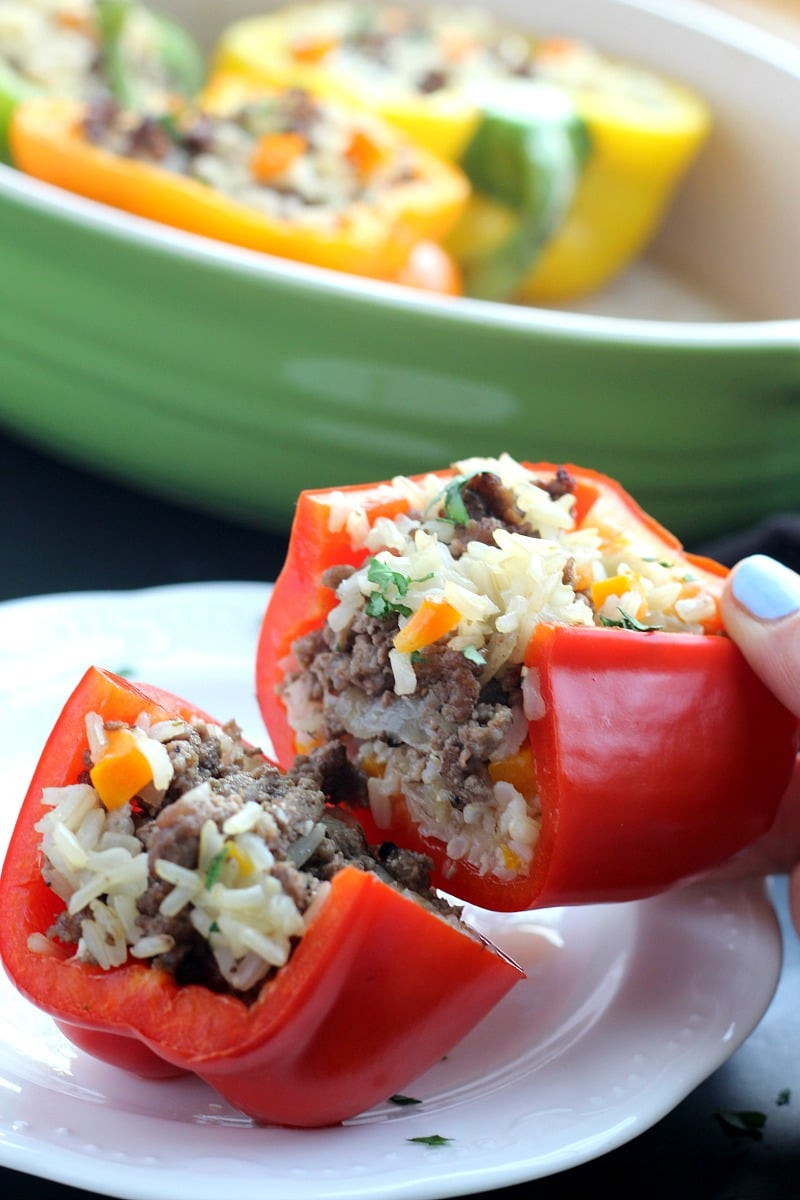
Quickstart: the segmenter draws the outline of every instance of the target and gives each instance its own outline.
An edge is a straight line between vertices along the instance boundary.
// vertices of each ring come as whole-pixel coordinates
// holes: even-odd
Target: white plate
[[[780,940],[774,913],[761,885],[704,887],[634,904],[501,916],[473,912],[476,922],[525,966],[529,977],[447,1058],[405,1090],[424,1103],[406,1108],[387,1103],[343,1126],[315,1132],[256,1128],[196,1079],[144,1082],[83,1056],[62,1038],[51,1021],[19,996],[3,976],[0,985],[0,1162],[8,1167],[119,1197],[208,1200],[235,1193],[237,1200],[325,1200],[332,1197],[424,1200],[472,1193],[537,1178],[587,1161],[626,1142],[661,1118],[728,1057],[751,1031],[770,1002],[780,970]],[[185,695],[222,718],[236,715],[249,737],[263,742],[252,682],[254,644],[268,589],[258,584],[222,583],[131,592],[46,597],[0,604],[0,703],[3,707],[2,846],[41,746],[66,696],[89,663],[124,670]],[[434,1149],[408,1139],[436,1134],[453,1140]]]

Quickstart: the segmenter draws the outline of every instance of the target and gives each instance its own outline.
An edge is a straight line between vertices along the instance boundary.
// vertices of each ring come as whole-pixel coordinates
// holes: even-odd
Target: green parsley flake
[[[210,890],[220,877],[223,865],[228,856],[228,847],[223,845],[223,848],[215,855],[210,864],[206,873],[205,882],[205,886],[206,890]]]
[[[602,626],[607,627],[621,628],[645,633],[657,631],[663,627],[658,625],[652,626],[644,625],[624,611],[621,607],[617,609],[620,614],[620,619],[615,619],[607,617],[601,614],[599,619]]]
[[[420,1104],[423,1102],[419,1099],[402,1094],[395,1094],[389,1097],[390,1102],[399,1106],[411,1106]]]
[[[713,1115],[725,1132],[734,1137],[749,1137],[755,1140],[760,1140],[767,1119],[765,1113],[754,1110],[719,1110]]]
[[[466,477],[456,477],[444,490],[443,497],[443,512],[446,519],[460,526],[466,525],[470,519],[462,495],[462,488],[467,481]]]
[[[469,645],[463,649],[463,656],[469,661],[480,666],[484,666],[486,661],[481,652],[474,646]]]
[[[783,1089],[777,1094],[776,1103],[779,1106],[785,1106],[789,1104],[791,1099],[791,1091],[788,1087]]]
[[[449,1144],[454,1139],[437,1134],[432,1135],[415,1137],[406,1139],[409,1143],[414,1143],[432,1147],[440,1147]]]
[[[397,596],[404,597],[407,593],[410,581],[408,577],[401,572],[395,571],[387,564],[376,558],[370,558],[366,577],[368,581],[377,585],[375,590],[369,594],[365,607],[367,615],[382,619],[394,613],[409,617],[412,610],[388,594],[393,590]]]

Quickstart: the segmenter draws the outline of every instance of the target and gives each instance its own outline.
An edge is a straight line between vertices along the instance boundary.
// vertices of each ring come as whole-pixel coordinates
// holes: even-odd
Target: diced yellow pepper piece
[[[237,863],[240,875],[245,876],[250,874],[254,868],[251,859],[233,842],[227,842],[225,846],[227,854],[227,858],[232,859]]]
[[[117,809],[132,799],[153,779],[152,767],[148,759],[137,745],[134,735],[126,729],[108,731],[106,752],[90,770],[91,782],[106,809],[110,811]]]
[[[621,596],[632,589],[633,581],[629,575],[618,574],[607,578],[593,582],[590,587],[591,600],[596,609],[600,608],[610,596]]]

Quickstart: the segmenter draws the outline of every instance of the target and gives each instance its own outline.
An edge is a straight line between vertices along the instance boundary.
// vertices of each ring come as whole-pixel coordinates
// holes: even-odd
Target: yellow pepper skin
[[[231,25],[222,35],[212,58],[212,79],[216,73],[242,75],[254,81],[280,87],[296,84],[318,95],[335,96],[348,103],[368,107],[418,145],[444,160],[457,161],[475,131],[480,115],[478,108],[463,92],[447,89],[428,95],[419,95],[401,86],[393,90],[383,87],[365,93],[363,82],[326,65],[324,53],[299,58],[292,50],[294,32],[306,27],[308,21],[324,17],[326,4],[310,9],[306,6],[290,7],[269,15],[246,18]]]
[[[573,96],[586,124],[592,147],[579,181],[573,205],[559,233],[544,248],[534,268],[523,281],[516,299],[537,303],[552,303],[580,298],[606,284],[641,253],[660,224],[683,177],[700,150],[711,129],[711,115],[706,105],[694,93],[663,80],[661,108],[639,105],[629,97],[577,91]]]
[[[529,38],[534,75],[566,90],[586,128],[592,151],[584,161],[571,206],[558,229],[536,248],[535,258],[519,265],[513,288],[507,295],[488,298],[550,304],[575,300],[604,286],[642,252],[660,224],[680,182],[710,132],[711,118],[706,104],[691,91],[640,68],[614,62],[568,39],[537,40]],[[317,4],[318,42],[309,41],[309,53],[298,52],[298,39],[311,28],[308,5],[289,6],[273,14],[246,19],[230,26],[218,43],[213,67],[282,85],[293,82],[370,107],[436,155],[460,163],[484,117],[479,94],[470,85],[461,90],[448,86],[425,95],[403,85],[370,88],[359,74],[340,70],[329,56],[336,43],[337,17],[347,5]],[[515,224],[515,215],[485,192],[475,191],[449,244],[469,278],[470,263],[506,242]]]
[[[455,167],[414,149],[414,177],[372,201],[351,204],[331,225],[318,226],[275,216],[243,204],[198,181],[150,163],[115,154],[87,140],[83,127],[86,107],[79,102],[39,96],[16,107],[9,135],[17,166],[30,175],[101,202],[170,226],[280,257],[353,274],[393,281],[403,270],[414,247],[422,241],[441,238],[457,218],[467,196],[467,182]],[[390,140],[398,135],[387,129]]]

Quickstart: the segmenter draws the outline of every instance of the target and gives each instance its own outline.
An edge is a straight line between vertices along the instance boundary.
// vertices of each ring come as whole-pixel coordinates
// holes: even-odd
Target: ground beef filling
[[[479,681],[481,667],[439,642],[428,647],[415,663],[418,682],[413,719],[408,716],[409,700],[395,696],[389,654],[399,624],[394,613],[387,619],[372,618],[359,611],[343,638],[324,626],[295,643],[294,652],[311,698],[321,704],[322,718],[316,734],[326,744],[356,735],[362,741],[382,742],[389,748],[401,745],[407,737],[406,754],[422,771],[432,751],[440,761],[439,775],[454,808],[462,810],[467,802],[487,801],[493,786],[485,765],[508,736],[515,712],[521,708],[520,667],[512,667],[482,687]],[[362,761],[360,796],[367,796],[362,776],[370,770]]]
[[[351,817],[331,806],[330,799],[341,799],[360,783],[341,746],[335,745],[302,758],[287,776],[242,744],[238,729],[230,724],[221,732],[198,721],[192,725],[180,724],[176,735],[163,743],[172,766],[172,779],[163,795],[147,788],[129,804],[105,817],[107,831],[136,839],[147,862],[146,884],[136,897],[137,936],[165,948],[148,957],[153,965],[171,972],[181,984],[198,983],[217,991],[235,990],[246,1002],[254,999],[269,971],[264,971],[251,987],[233,987],[221,969],[213,944],[193,919],[193,906],[187,903],[173,913],[168,900],[176,885],[164,876],[164,863],[195,873],[198,868],[202,842],[209,821],[220,832],[239,819],[246,806],[258,806],[257,830],[271,856],[270,885],[288,901],[301,922],[324,886],[346,865],[376,873],[385,883],[413,894],[419,902],[448,918],[456,918],[456,911],[431,890],[429,859],[389,844],[369,848],[362,830]],[[88,921],[97,916],[96,899],[75,911],[64,910],[47,935],[71,946],[79,945]],[[68,900],[75,888],[65,887],[63,875],[45,853],[44,879]],[[98,961],[84,950],[83,958]]]
[[[292,649],[298,668],[283,681],[285,695],[300,681],[308,703],[319,712],[313,737],[324,744],[346,743],[352,749],[354,766],[363,779],[360,794],[366,803],[369,777],[386,774],[391,763],[403,789],[435,791],[438,799],[445,793],[451,809],[462,813],[468,805],[489,805],[495,790],[487,765],[515,740],[522,710],[521,665],[506,664],[495,677],[482,682],[483,665],[450,648],[445,637],[415,655],[416,691],[412,697],[397,695],[390,655],[400,622],[396,612],[377,618],[359,609],[346,629],[336,633],[328,624],[296,641]],[[498,528],[536,538],[517,506],[512,491],[490,470],[471,476],[459,490],[466,518],[455,526],[449,548],[453,559],[459,558],[472,540],[492,545]],[[562,468],[550,483],[542,485],[554,499],[574,492],[574,479]],[[329,569],[323,582],[334,589],[353,572],[345,566]]]

